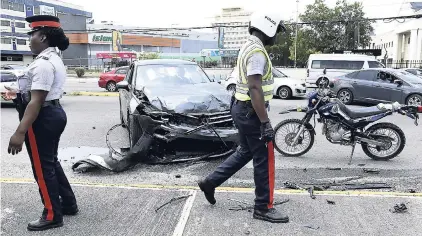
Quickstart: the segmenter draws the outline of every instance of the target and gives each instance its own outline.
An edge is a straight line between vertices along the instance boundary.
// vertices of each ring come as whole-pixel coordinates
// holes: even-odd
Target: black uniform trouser
[[[67,123],[67,117],[65,112],[59,104],[51,104],[42,107],[37,118],[26,134],[25,143],[30,158],[34,176],[38,184],[42,202],[44,206],[42,217],[48,220],[62,220],[62,207],[71,207],[76,205],[76,199],[72,189],[58,160],[58,148],[61,135],[64,130]],[[20,120],[22,119],[25,107],[22,107],[19,112]],[[60,197],[63,202],[61,204]]]
[[[218,187],[253,159],[255,190],[255,209],[268,209],[273,207],[274,177],[274,166],[275,162],[274,157],[274,150],[271,142],[268,146],[264,141],[260,141],[260,127],[261,123],[258,117],[254,112],[250,116],[251,107],[250,103],[235,101],[231,111],[232,116],[239,132],[240,144],[235,152],[222,163],[218,166],[216,170],[205,179],[215,187]]]

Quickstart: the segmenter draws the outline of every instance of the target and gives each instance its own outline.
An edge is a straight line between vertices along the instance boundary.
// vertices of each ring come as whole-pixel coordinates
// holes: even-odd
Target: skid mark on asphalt
[[[75,186],[89,187],[110,188],[137,189],[160,190],[184,191],[189,190],[200,190],[197,186],[166,185],[144,184],[126,184],[124,183],[116,184],[88,182],[84,182],[70,181],[71,184]],[[340,196],[385,197],[415,197],[420,198],[422,197],[422,193],[394,192],[386,192],[364,191],[355,190],[353,191],[315,191],[314,194],[317,195],[327,196],[332,195]],[[227,187],[220,187],[216,189],[216,192],[243,193],[250,193],[256,190],[253,188]],[[35,184],[35,181],[33,179],[9,178],[0,178],[0,183],[31,184]],[[276,195],[277,194],[304,195],[310,194],[305,190],[279,189],[275,190]]]

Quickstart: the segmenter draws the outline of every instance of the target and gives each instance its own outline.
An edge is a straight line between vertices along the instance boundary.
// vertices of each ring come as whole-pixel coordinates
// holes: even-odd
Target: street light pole
[[[295,34],[295,40],[294,57],[294,66],[296,69],[297,65],[297,45],[298,29],[298,12],[299,0],[296,0],[297,6],[296,17]]]

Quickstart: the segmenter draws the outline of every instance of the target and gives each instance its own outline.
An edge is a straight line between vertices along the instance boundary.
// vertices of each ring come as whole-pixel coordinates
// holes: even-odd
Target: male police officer
[[[64,84],[66,77],[66,70],[63,62],[56,51],[56,47],[63,51],[69,47],[69,41],[60,27],[59,18],[53,16],[39,15],[26,18],[32,29],[29,33],[31,51],[37,56],[34,62],[30,64],[26,70],[25,75],[18,80],[19,90],[14,96],[7,94],[6,98],[14,98],[19,114],[20,124],[10,139],[8,152],[14,155],[21,151],[24,141],[31,161],[34,176],[38,184],[40,193],[44,208],[41,218],[28,224],[28,230],[37,231],[63,226],[63,215],[75,215],[78,211],[75,196],[57,157],[59,141],[67,122],[66,114],[58,101],[62,97]]]
[[[272,97],[273,86],[272,67],[271,61],[264,47],[267,45],[274,45],[277,33],[285,30],[279,14],[264,14],[256,13],[251,16],[249,28],[250,37],[240,50],[237,61],[238,79],[236,89],[235,98],[232,105],[231,113],[239,132],[240,144],[235,153],[217,167],[217,169],[206,178],[198,183],[199,187],[204,193],[207,200],[212,204],[216,203],[214,196],[215,188],[219,186],[244,166],[252,159],[254,167],[254,179],[256,188],[255,192],[256,196],[253,217],[259,219],[275,223],[285,223],[289,221],[289,218],[273,208],[274,176],[274,151],[272,141],[274,137],[274,131],[270,123],[266,109],[269,101]]]

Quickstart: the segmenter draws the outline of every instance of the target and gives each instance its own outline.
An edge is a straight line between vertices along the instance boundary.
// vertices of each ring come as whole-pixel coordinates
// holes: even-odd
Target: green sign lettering
[[[100,42],[111,43],[112,41],[112,36],[96,35],[94,34],[92,37],[92,42]]]

